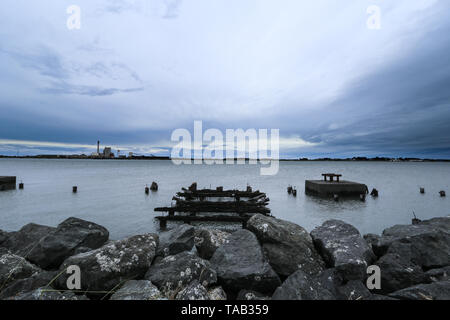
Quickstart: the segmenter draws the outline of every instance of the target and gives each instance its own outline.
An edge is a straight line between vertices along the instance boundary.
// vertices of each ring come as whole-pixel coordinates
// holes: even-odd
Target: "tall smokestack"
[[[99,155],[100,151],[100,141],[97,141],[97,152]]]

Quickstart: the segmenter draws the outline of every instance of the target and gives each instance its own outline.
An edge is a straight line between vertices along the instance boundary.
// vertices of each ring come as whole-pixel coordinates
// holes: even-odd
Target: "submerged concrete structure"
[[[14,176],[0,176],[0,191],[4,191],[9,190],[16,189],[16,177]]]
[[[341,175],[333,174],[323,174],[325,180],[305,180],[305,194],[310,195],[325,197],[332,197],[336,196],[343,197],[359,197],[368,193],[368,187],[364,184],[350,181],[340,180]],[[338,177],[337,181],[331,177]],[[330,177],[330,180],[327,180],[327,177]]]

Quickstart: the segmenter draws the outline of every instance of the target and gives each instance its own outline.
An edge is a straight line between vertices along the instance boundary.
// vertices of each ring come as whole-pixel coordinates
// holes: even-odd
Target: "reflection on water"
[[[158,224],[153,218],[160,214],[153,211],[155,207],[169,206],[173,196],[183,187],[187,187],[195,181],[200,189],[221,186],[227,189],[245,189],[247,184],[266,193],[270,200],[269,206],[274,216],[295,222],[309,230],[329,219],[340,219],[353,224],[363,233],[373,232],[379,233],[385,228],[394,224],[410,223],[413,210],[420,219],[450,215],[449,200],[438,195],[440,190],[449,190],[450,174],[450,163],[330,162],[281,162],[279,173],[275,176],[260,176],[258,165],[193,165],[175,166],[169,161],[116,161],[12,159],[0,159],[0,175],[15,175],[25,183],[25,189],[0,192],[0,229],[9,231],[16,230],[30,222],[55,225],[72,215],[104,225],[110,230],[112,239],[116,239],[135,234],[158,231]],[[319,179],[324,172],[334,172],[343,174],[343,179],[367,184],[370,190],[375,187],[380,193],[379,198],[367,197],[366,203],[359,200],[336,201],[306,196],[304,192],[304,180],[309,179]],[[153,181],[158,181],[160,191],[146,195],[144,188]],[[286,189],[290,184],[298,189],[297,197],[288,196]],[[72,194],[73,185],[78,185],[78,194]],[[425,194],[420,194],[419,187],[425,187]],[[234,227],[218,225],[222,228]]]

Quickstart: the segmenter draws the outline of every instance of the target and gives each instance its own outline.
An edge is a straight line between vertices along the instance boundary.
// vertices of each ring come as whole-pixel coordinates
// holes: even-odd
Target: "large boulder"
[[[111,296],[110,300],[161,300],[163,297],[161,293],[156,286],[151,283],[150,281],[146,280],[129,280],[118,290]]]
[[[425,270],[444,267],[450,265],[450,218],[446,217],[444,218],[436,218],[419,223],[415,225],[397,225],[384,230],[381,237],[377,243],[372,245],[374,249],[380,257],[388,252],[394,253],[400,246],[390,249],[394,243],[400,243],[409,245],[411,253],[411,262],[421,267]]]
[[[450,282],[448,279],[447,281],[435,282],[428,284],[422,284],[400,290],[390,294],[389,296],[397,299],[406,300],[450,300]]]
[[[321,255],[329,267],[333,267],[343,275],[344,279],[349,280],[360,280],[365,278],[367,267],[374,261],[375,257],[374,253],[367,243],[361,236],[358,230],[351,225],[339,220],[330,220],[323,223],[322,226],[315,228],[311,233],[315,245]]]
[[[408,243],[395,242],[397,243],[392,244],[388,250],[387,254],[383,255],[375,264],[381,269],[381,288],[380,292],[385,294],[422,283],[427,283],[431,281],[431,277],[423,271],[422,267],[413,262],[415,253],[411,251],[411,245]]]
[[[107,242],[109,237],[109,233],[107,229],[94,223],[76,218],[69,218],[57,226],[57,228],[41,239],[28,254],[27,259],[42,268],[47,269],[51,269],[58,268],[65,259],[73,255],[99,248]]]
[[[23,227],[18,231],[8,233],[7,237],[2,244],[2,246],[8,249],[13,253],[22,257],[26,257],[32,248],[38,243],[40,239],[46,236],[56,228],[52,227],[46,226],[30,223]]]
[[[450,266],[447,266],[447,267],[435,269],[432,269],[426,272],[426,273],[430,278],[431,281],[436,282],[448,280],[450,280]]]
[[[195,228],[187,224],[183,224],[169,231],[164,232],[160,234],[159,239],[159,244],[157,252],[157,255],[165,257],[165,256],[174,255],[184,251],[189,251],[193,248],[194,244],[195,232]]]
[[[211,258],[218,247],[225,243],[230,235],[230,233],[218,230],[202,229],[196,231],[195,241],[195,245],[198,253],[201,258],[208,260]]]
[[[298,270],[287,278],[280,287],[277,288],[272,297],[273,300],[335,300],[336,298],[334,294],[324,286],[321,283],[318,279],[300,270]]]
[[[0,256],[0,289],[4,288],[11,283],[17,280],[27,278],[32,276],[32,275],[41,271],[38,267],[30,263],[20,256],[8,253]]]
[[[177,292],[185,288],[190,283],[195,280],[205,287],[206,287],[217,282],[217,277],[216,273],[211,267],[210,263],[206,260],[202,259],[191,252],[184,251],[176,255],[166,257],[157,263],[150,267],[145,275],[145,279],[149,280],[159,288],[160,290],[167,298],[171,299],[175,298]]]
[[[70,257],[64,261],[60,268],[61,275],[57,281],[58,287],[62,289],[66,289],[66,281],[69,276],[65,271],[70,265],[75,265],[79,267],[81,271],[81,284],[82,290],[93,291],[109,291],[113,289],[122,282],[133,279],[143,277],[151,265],[156,253],[156,248],[158,244],[158,236],[155,234],[147,234],[130,237],[122,240],[111,242],[98,249],[83,253]]]
[[[2,247],[0,247],[0,256],[2,256],[6,254],[11,254],[11,251],[6,248]]]
[[[325,264],[321,257],[317,252],[312,241],[311,237],[305,229],[298,225],[290,222],[277,219],[263,215],[257,214],[252,217],[247,223],[247,228],[254,233],[262,244],[263,249],[272,267],[279,275],[287,277],[296,271],[301,270],[309,274],[319,274],[324,268]]]
[[[51,284],[52,280],[56,278],[58,272],[54,271],[42,271],[34,274],[30,277],[25,278],[16,280],[12,282],[6,287],[0,290],[0,299],[5,299],[13,297],[29,292],[33,291],[39,288],[52,288]]]
[[[177,300],[210,300],[210,298],[207,289],[201,284],[196,280],[194,280],[194,281],[184,288],[177,294],[176,299]]]
[[[6,241],[8,237],[9,233],[8,235],[8,232],[6,232],[0,229],[0,248],[2,245],[2,243]]]
[[[210,260],[213,268],[217,271],[217,275],[225,290],[229,290],[236,293],[243,289],[253,290],[264,293],[272,293],[280,284],[280,280],[278,276],[274,271],[267,260],[259,243],[255,235],[251,232],[247,230],[240,230],[233,233],[224,244],[217,249]]]

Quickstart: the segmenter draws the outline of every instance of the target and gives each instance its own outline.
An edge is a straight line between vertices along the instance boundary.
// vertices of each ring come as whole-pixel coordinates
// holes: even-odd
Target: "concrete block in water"
[[[16,188],[16,177],[14,176],[0,176],[0,191],[2,191],[14,189]]]
[[[368,190],[367,186],[364,184],[348,181],[344,181],[342,180],[338,182],[334,181],[333,182],[320,180],[305,180],[305,193],[308,195],[313,195],[327,197],[334,197],[335,194],[341,197],[358,197],[362,194],[366,194]]]

